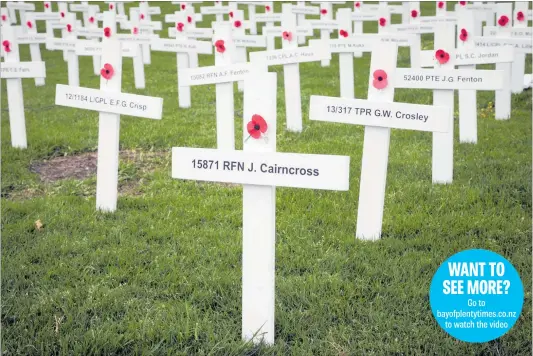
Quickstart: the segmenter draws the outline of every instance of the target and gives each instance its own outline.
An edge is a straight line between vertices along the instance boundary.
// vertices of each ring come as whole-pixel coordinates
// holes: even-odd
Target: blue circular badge
[[[441,327],[452,336],[462,341],[469,342],[487,342],[500,337],[512,328],[521,313],[524,297],[523,286],[520,278],[516,270],[511,263],[499,254],[486,250],[477,249],[462,251],[448,258],[437,270],[432,280],[430,288],[430,303],[433,315]]]

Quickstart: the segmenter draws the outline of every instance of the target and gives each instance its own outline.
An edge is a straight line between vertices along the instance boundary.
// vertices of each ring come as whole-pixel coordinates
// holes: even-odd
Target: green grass
[[[513,96],[512,118],[507,121],[495,121],[491,104],[494,92],[479,92],[479,144],[458,144],[456,128],[454,182],[446,186],[431,184],[431,137],[429,133],[392,130],[382,239],[374,243],[354,240],[363,139],[363,127],[308,121],[309,95],[339,96],[338,59],[334,54],[330,67],[321,68],[319,62],[300,65],[304,127],[302,134],[285,132],[283,76],[278,75],[278,152],[350,155],[350,191],[336,192],[278,188],[276,216],[276,343],[270,348],[241,342],[241,289],[242,187],[173,180],[170,176],[170,149],[177,146],[215,148],[216,140],[214,86],[193,87],[191,109],[178,109],[175,54],[152,52],[152,65],[146,66],[147,90],[134,90],[131,59],[124,60],[123,92],[164,97],[164,115],[161,121],[122,116],[120,145],[123,150],[164,152],[150,166],[121,162],[120,185],[136,184],[136,194],[121,194],[116,214],[95,212],[95,178],[44,183],[29,168],[33,162],[97,150],[97,113],[54,106],[55,84],[67,82],[66,64],[59,53],[41,49],[47,66],[46,87],[35,87],[33,80],[23,80],[29,149],[11,149],[6,93],[2,86],[2,338],[3,355],[227,354],[332,355],[448,354],[453,355],[531,355],[531,161],[531,91]],[[458,342],[439,328],[430,311],[428,293],[431,278],[439,265],[450,255],[467,248],[487,248],[508,257],[520,274],[525,288],[524,310],[513,330],[498,340],[480,345]],[[366,96],[370,56],[366,55],[354,62],[357,79],[356,97]],[[424,104],[432,103],[431,90],[396,90],[396,101]],[[93,75],[91,58],[80,58],[81,86],[98,88],[99,78]],[[242,94],[236,94],[235,130],[239,149],[242,126]],[[402,48],[398,65],[408,66],[408,52]],[[433,2],[423,4],[422,15],[434,14]],[[158,3],[164,15],[175,10],[171,3]],[[213,65],[211,56],[201,56],[201,65]],[[29,60],[29,49],[22,45],[22,60]],[[424,47],[431,48],[432,36],[424,36]],[[45,226],[39,231],[33,225],[39,218]],[[367,24],[365,31],[376,32],[376,24]],[[531,55],[526,70],[531,74]]]

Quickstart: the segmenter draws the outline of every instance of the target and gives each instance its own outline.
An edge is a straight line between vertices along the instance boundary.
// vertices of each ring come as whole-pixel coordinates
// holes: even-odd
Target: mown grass
[[[479,144],[459,144],[456,133],[454,183],[444,186],[431,184],[431,133],[392,130],[383,231],[383,239],[375,243],[354,240],[363,139],[363,127],[308,121],[309,96],[314,94],[335,96],[339,94],[338,61],[334,55],[330,67],[321,68],[319,63],[301,64],[301,82],[305,130],[299,134],[285,132],[283,76],[278,76],[278,151],[347,155],[351,157],[350,192],[335,192],[277,188],[276,305],[276,343],[270,348],[241,342],[241,261],[242,187],[173,180],[170,176],[170,148],[179,146],[215,148],[216,140],[214,87],[208,86],[192,88],[192,109],[179,109],[177,104],[175,55],[152,52],[152,64],[146,67],[146,90],[134,89],[131,60],[124,60],[123,92],[164,97],[164,116],[162,121],[125,117],[121,121],[121,150],[165,152],[151,169],[122,162],[120,170],[121,184],[137,183],[137,194],[120,195],[116,214],[103,214],[95,211],[95,178],[44,183],[28,168],[36,161],[97,150],[97,113],[54,106],[55,84],[67,82],[66,66],[59,52],[42,51],[47,66],[46,87],[35,87],[33,80],[23,80],[29,149],[11,149],[5,87],[2,87],[2,348],[5,355],[158,354],[266,354],[323,355],[372,354],[531,355],[531,91],[514,96],[511,121],[496,121],[491,107],[495,93],[479,92]],[[487,248],[508,257],[520,274],[525,288],[524,310],[515,327],[500,339],[485,344],[468,344],[455,340],[439,328],[430,311],[428,293],[431,278],[439,265],[450,255],[467,248]],[[354,61],[357,79],[356,96],[365,97],[370,56],[366,55]],[[425,104],[433,102],[431,90],[396,90],[396,101]],[[91,58],[80,58],[81,86],[98,87],[99,78],[93,75]],[[242,125],[242,94],[236,94],[235,128],[238,145]],[[434,15],[434,3],[423,3],[422,15]],[[401,49],[399,66],[408,66],[408,51]],[[159,2],[163,14],[173,12],[176,6]],[[211,56],[200,56],[201,65],[213,65]],[[424,36],[424,47],[431,48],[432,36]],[[22,47],[22,58],[29,61],[29,49]],[[368,23],[364,31],[376,32],[376,25]],[[36,219],[45,224],[40,230],[34,226]],[[531,73],[531,55],[526,70]]]

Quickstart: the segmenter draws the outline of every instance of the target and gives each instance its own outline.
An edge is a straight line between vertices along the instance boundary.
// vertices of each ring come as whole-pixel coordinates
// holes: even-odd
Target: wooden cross
[[[172,177],[180,179],[243,184],[243,222],[242,231],[243,241],[242,274],[242,338],[257,343],[263,342],[269,345],[274,344],[275,284],[275,252],[276,186],[347,191],[349,187],[349,157],[343,156],[283,153],[276,153],[276,74],[254,71],[244,80],[243,151],[176,147],[172,148]],[[231,115],[227,120],[234,120]]]
[[[355,124],[365,126],[358,209],[356,238],[368,240],[375,240],[380,238],[382,226],[390,136],[390,128],[407,129],[434,132],[448,132],[452,124],[452,112],[449,107],[420,105],[393,102],[395,84],[399,69],[396,68],[397,56],[397,44],[381,42],[375,45],[373,50],[370,68],[370,76],[368,90],[368,100],[339,98],[320,96],[311,96],[309,111],[309,120],[315,120]]]
[[[97,210],[112,212],[116,210],[118,189],[119,142],[120,114],[124,115],[154,119],[161,119],[163,99],[153,97],[121,93],[122,65],[121,44],[116,33],[116,21],[114,12],[106,11],[104,15],[104,28],[108,28],[107,35],[102,38],[102,64],[100,84],[100,90],[95,89],[57,84],[55,101],[55,105],[98,111],[99,115],[98,156],[96,196],[96,204]]]
[[[15,29],[7,22],[2,28],[2,39],[1,48],[5,61],[1,63],[0,70],[1,78],[6,79],[7,94],[11,139],[12,147],[19,148],[27,148],[27,143],[23,95],[21,78],[43,78],[46,76],[45,67],[45,63],[41,61],[21,62],[15,34]]]

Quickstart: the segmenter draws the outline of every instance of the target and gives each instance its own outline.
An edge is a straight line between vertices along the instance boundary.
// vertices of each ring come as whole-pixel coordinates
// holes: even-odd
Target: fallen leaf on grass
[[[43,227],[43,225],[40,219],[36,221],[35,221],[34,225],[36,230],[40,231]]]

